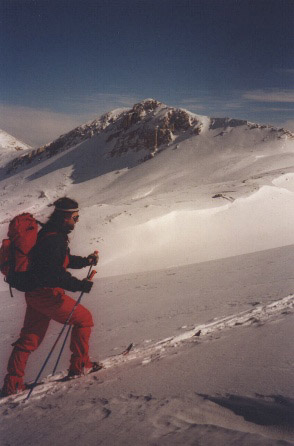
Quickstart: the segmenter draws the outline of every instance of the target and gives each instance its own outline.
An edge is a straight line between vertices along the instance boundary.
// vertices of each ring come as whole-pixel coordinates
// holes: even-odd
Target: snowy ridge
[[[185,332],[178,336],[174,336],[164,339],[146,347],[134,348],[127,354],[121,354],[110,357],[102,361],[103,369],[109,369],[132,361],[139,360],[143,366],[161,358],[171,353],[173,349],[182,347],[186,342],[199,342],[207,340],[205,336],[214,335],[221,331],[240,326],[261,325],[273,318],[283,314],[289,314],[293,311],[294,301],[294,296],[292,294],[277,301],[264,305],[259,305],[254,308],[207,323],[196,326],[191,330]],[[54,376],[50,375],[41,382],[34,390],[31,399],[38,399],[47,395],[58,391],[67,389],[74,380],[63,382],[59,382],[66,376],[67,372],[61,372]],[[16,404],[25,400],[28,392],[24,392],[18,395],[2,398],[0,401],[0,407],[11,403]],[[99,371],[84,377],[94,380]]]
[[[105,114],[91,122],[84,124],[61,136],[54,141],[8,163],[6,167],[7,174],[13,172],[20,167],[52,157],[99,135],[103,136],[105,158],[119,157],[142,151],[141,161],[146,161],[173,144],[181,143],[185,140],[207,132],[211,132],[211,137],[222,136],[231,132],[235,127],[244,127],[244,131],[257,129],[264,132],[264,138],[278,139],[293,138],[293,134],[286,130],[264,125],[255,124],[248,121],[228,118],[211,118],[192,113],[184,109],[170,107],[154,99],[147,99],[135,104],[130,110],[120,109],[114,110]],[[216,135],[214,131],[220,131]],[[273,133],[269,137],[268,133]]]
[[[53,157],[53,156],[79,144],[89,139],[103,131],[117,116],[120,112],[120,110],[113,110],[115,111],[102,115],[100,118],[77,127],[71,131],[61,136],[52,142],[34,150],[29,153],[14,160],[7,165],[7,173],[9,173],[21,166],[30,164],[33,160],[41,161],[44,159]]]
[[[6,132],[0,129],[0,166],[4,165],[10,162],[15,159],[19,159],[19,153],[21,152],[27,154],[32,150],[30,146],[17,139]]]
[[[24,150],[31,149],[31,147],[12,136],[3,130],[0,129],[0,147],[1,153],[3,150],[10,151],[19,151]]]
[[[7,173],[11,173],[20,166],[30,164],[33,160],[42,161],[77,145],[100,134],[105,134],[106,157],[120,156],[130,151],[138,152],[145,149],[148,153],[144,160],[148,159],[153,156],[157,152],[159,148],[170,143],[180,134],[191,129],[196,135],[200,133],[202,124],[201,117],[182,109],[176,109],[165,105],[153,99],[147,99],[135,105],[129,110],[119,109],[114,110],[103,115],[99,118],[78,127],[66,134],[62,135],[54,141],[33,151],[27,155],[20,157],[7,165]]]

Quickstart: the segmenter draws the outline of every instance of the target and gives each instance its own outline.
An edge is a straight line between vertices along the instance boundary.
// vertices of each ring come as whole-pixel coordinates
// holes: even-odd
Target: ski
[[[26,388],[22,391],[16,394],[6,396],[0,395],[1,404],[6,401],[13,402],[19,401],[23,401],[27,395],[27,391],[29,391],[33,388],[37,388],[35,393],[38,395],[51,389],[55,385],[59,383],[65,383],[74,380],[86,377],[101,370],[105,368],[104,364],[109,358],[106,358],[105,360],[97,364],[95,368],[89,372],[85,374],[70,376],[68,376],[67,372],[61,372],[56,375],[50,375],[41,381],[37,383],[25,383]],[[112,360],[115,357],[119,358],[119,357],[128,355],[132,349],[135,344],[131,343],[123,351],[111,357]]]
[[[83,377],[87,376],[91,374],[99,371],[99,370],[103,369],[103,364],[101,363],[94,363],[93,368],[93,369],[86,373],[84,373],[77,375],[67,375],[59,379],[55,379],[57,380],[54,382],[65,382],[69,381]]]

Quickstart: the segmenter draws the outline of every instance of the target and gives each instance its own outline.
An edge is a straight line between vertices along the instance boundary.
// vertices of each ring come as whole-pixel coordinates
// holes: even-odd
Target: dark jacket
[[[68,235],[52,225],[45,225],[38,235],[38,239],[36,244],[32,251],[31,257],[32,265],[32,269],[39,283],[39,287],[59,287],[74,292],[83,290],[85,283],[81,280],[74,277],[65,269],[68,268],[79,269],[89,265],[89,260],[85,257],[71,255],[68,245]]]

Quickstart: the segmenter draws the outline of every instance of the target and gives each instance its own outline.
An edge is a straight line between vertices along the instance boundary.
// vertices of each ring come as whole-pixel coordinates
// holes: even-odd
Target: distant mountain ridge
[[[28,144],[26,144],[9,134],[5,131],[0,129],[0,150],[3,151],[3,150],[8,151],[19,151],[28,149],[32,149],[31,148]]]
[[[146,99],[134,105],[131,109],[118,109],[107,113],[91,122],[79,126],[50,143],[14,159],[6,165],[6,172],[10,173],[34,161],[40,161],[58,154],[98,135],[103,135],[105,139],[105,157],[109,158],[123,156],[132,152],[144,151],[141,161],[150,159],[173,143],[179,142],[190,137],[199,135],[204,132],[221,130],[216,136],[222,136],[234,128],[243,126],[248,130],[259,129],[265,132],[265,138],[275,138],[279,139],[294,138],[292,133],[282,128],[278,129],[272,126],[255,124],[248,121],[229,118],[212,118],[192,113],[184,109],[170,107],[154,99]]]

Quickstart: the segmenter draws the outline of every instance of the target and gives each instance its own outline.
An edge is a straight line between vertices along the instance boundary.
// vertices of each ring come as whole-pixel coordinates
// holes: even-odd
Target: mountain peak
[[[293,138],[292,134],[282,129],[278,129],[268,126],[262,126],[242,120],[227,118],[211,118],[194,114],[184,109],[167,106],[163,103],[152,98],[147,98],[135,104],[129,109],[117,109],[104,114],[97,119],[82,125],[63,135],[51,143],[32,151],[25,155],[15,159],[6,166],[7,172],[12,172],[20,166],[30,163],[34,160],[40,160],[51,157],[83,142],[99,136],[103,149],[105,158],[116,158],[128,155],[138,162],[148,160],[171,145],[175,145],[187,139],[196,137],[202,134],[210,138],[228,137],[234,132],[253,130],[261,131],[260,137],[265,141],[270,139]]]
[[[147,98],[136,104],[133,107],[134,111],[135,110],[139,108],[142,108],[147,111],[153,110],[162,105],[163,105],[162,103],[156,100],[151,98]]]

